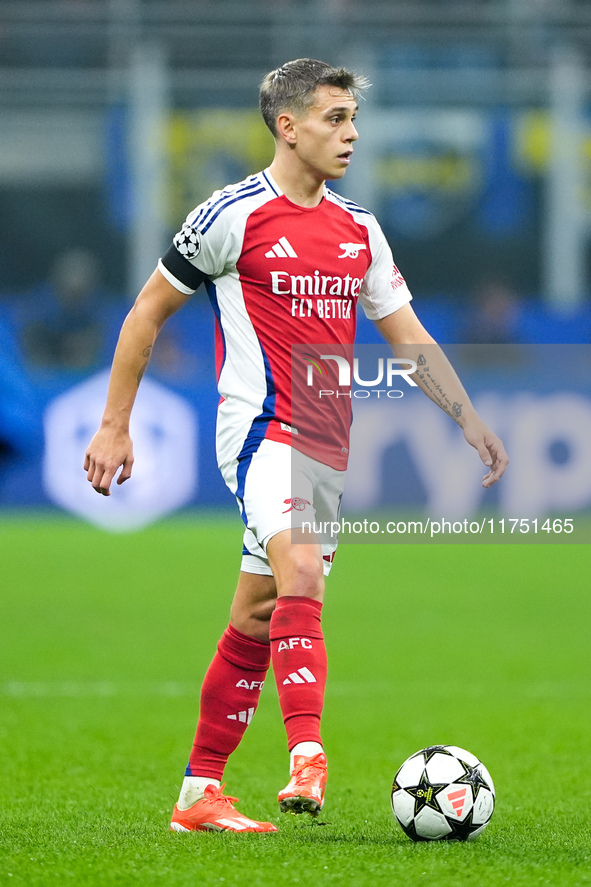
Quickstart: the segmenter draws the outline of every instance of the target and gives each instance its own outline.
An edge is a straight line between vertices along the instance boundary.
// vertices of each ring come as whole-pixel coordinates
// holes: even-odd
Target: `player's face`
[[[353,151],[353,142],[359,137],[354,123],[358,107],[356,100],[348,90],[341,90],[335,87],[323,86],[316,90],[314,103],[305,116],[295,119],[294,124],[295,142],[292,146],[302,164],[321,179],[338,179],[344,175],[349,165]]]

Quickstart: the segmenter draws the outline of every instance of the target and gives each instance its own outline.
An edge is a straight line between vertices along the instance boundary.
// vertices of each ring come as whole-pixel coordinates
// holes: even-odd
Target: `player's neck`
[[[311,172],[301,168],[299,164],[289,163],[287,159],[276,156],[269,168],[271,175],[283,193],[291,202],[304,207],[315,207],[322,201],[324,193],[324,179],[319,178]]]

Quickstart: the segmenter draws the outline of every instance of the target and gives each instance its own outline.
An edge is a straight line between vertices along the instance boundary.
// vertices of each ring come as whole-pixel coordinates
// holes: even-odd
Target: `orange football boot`
[[[261,832],[277,832],[277,827],[269,822],[260,822],[251,820],[235,809],[234,805],[239,799],[223,795],[223,786],[219,788],[211,784],[205,787],[203,798],[185,810],[180,810],[175,804],[170,827],[172,831],[182,832],[199,831]]]
[[[318,815],[324,803],[324,794],[327,778],[327,761],[324,752],[308,757],[299,754],[294,757],[294,766],[290,782],[278,795],[280,811],[295,814],[306,812],[314,816]]]

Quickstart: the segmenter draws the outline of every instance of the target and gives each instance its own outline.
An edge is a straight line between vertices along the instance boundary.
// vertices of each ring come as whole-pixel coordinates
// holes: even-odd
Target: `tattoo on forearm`
[[[141,354],[145,359],[145,361],[141,367],[137,375],[137,384],[139,388],[140,383],[147,368],[150,358],[152,352],[153,346],[150,345],[142,350]]]
[[[424,390],[448,415],[457,420],[462,416],[462,404],[457,402],[451,402],[441,385],[432,375],[425,356],[422,352],[417,358],[417,370],[416,375],[421,382]]]

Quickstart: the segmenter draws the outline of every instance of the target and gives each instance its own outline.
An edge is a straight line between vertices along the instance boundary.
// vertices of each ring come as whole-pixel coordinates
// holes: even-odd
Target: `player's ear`
[[[290,145],[294,145],[296,141],[295,120],[294,115],[287,112],[282,112],[278,117],[276,121],[278,137]]]

